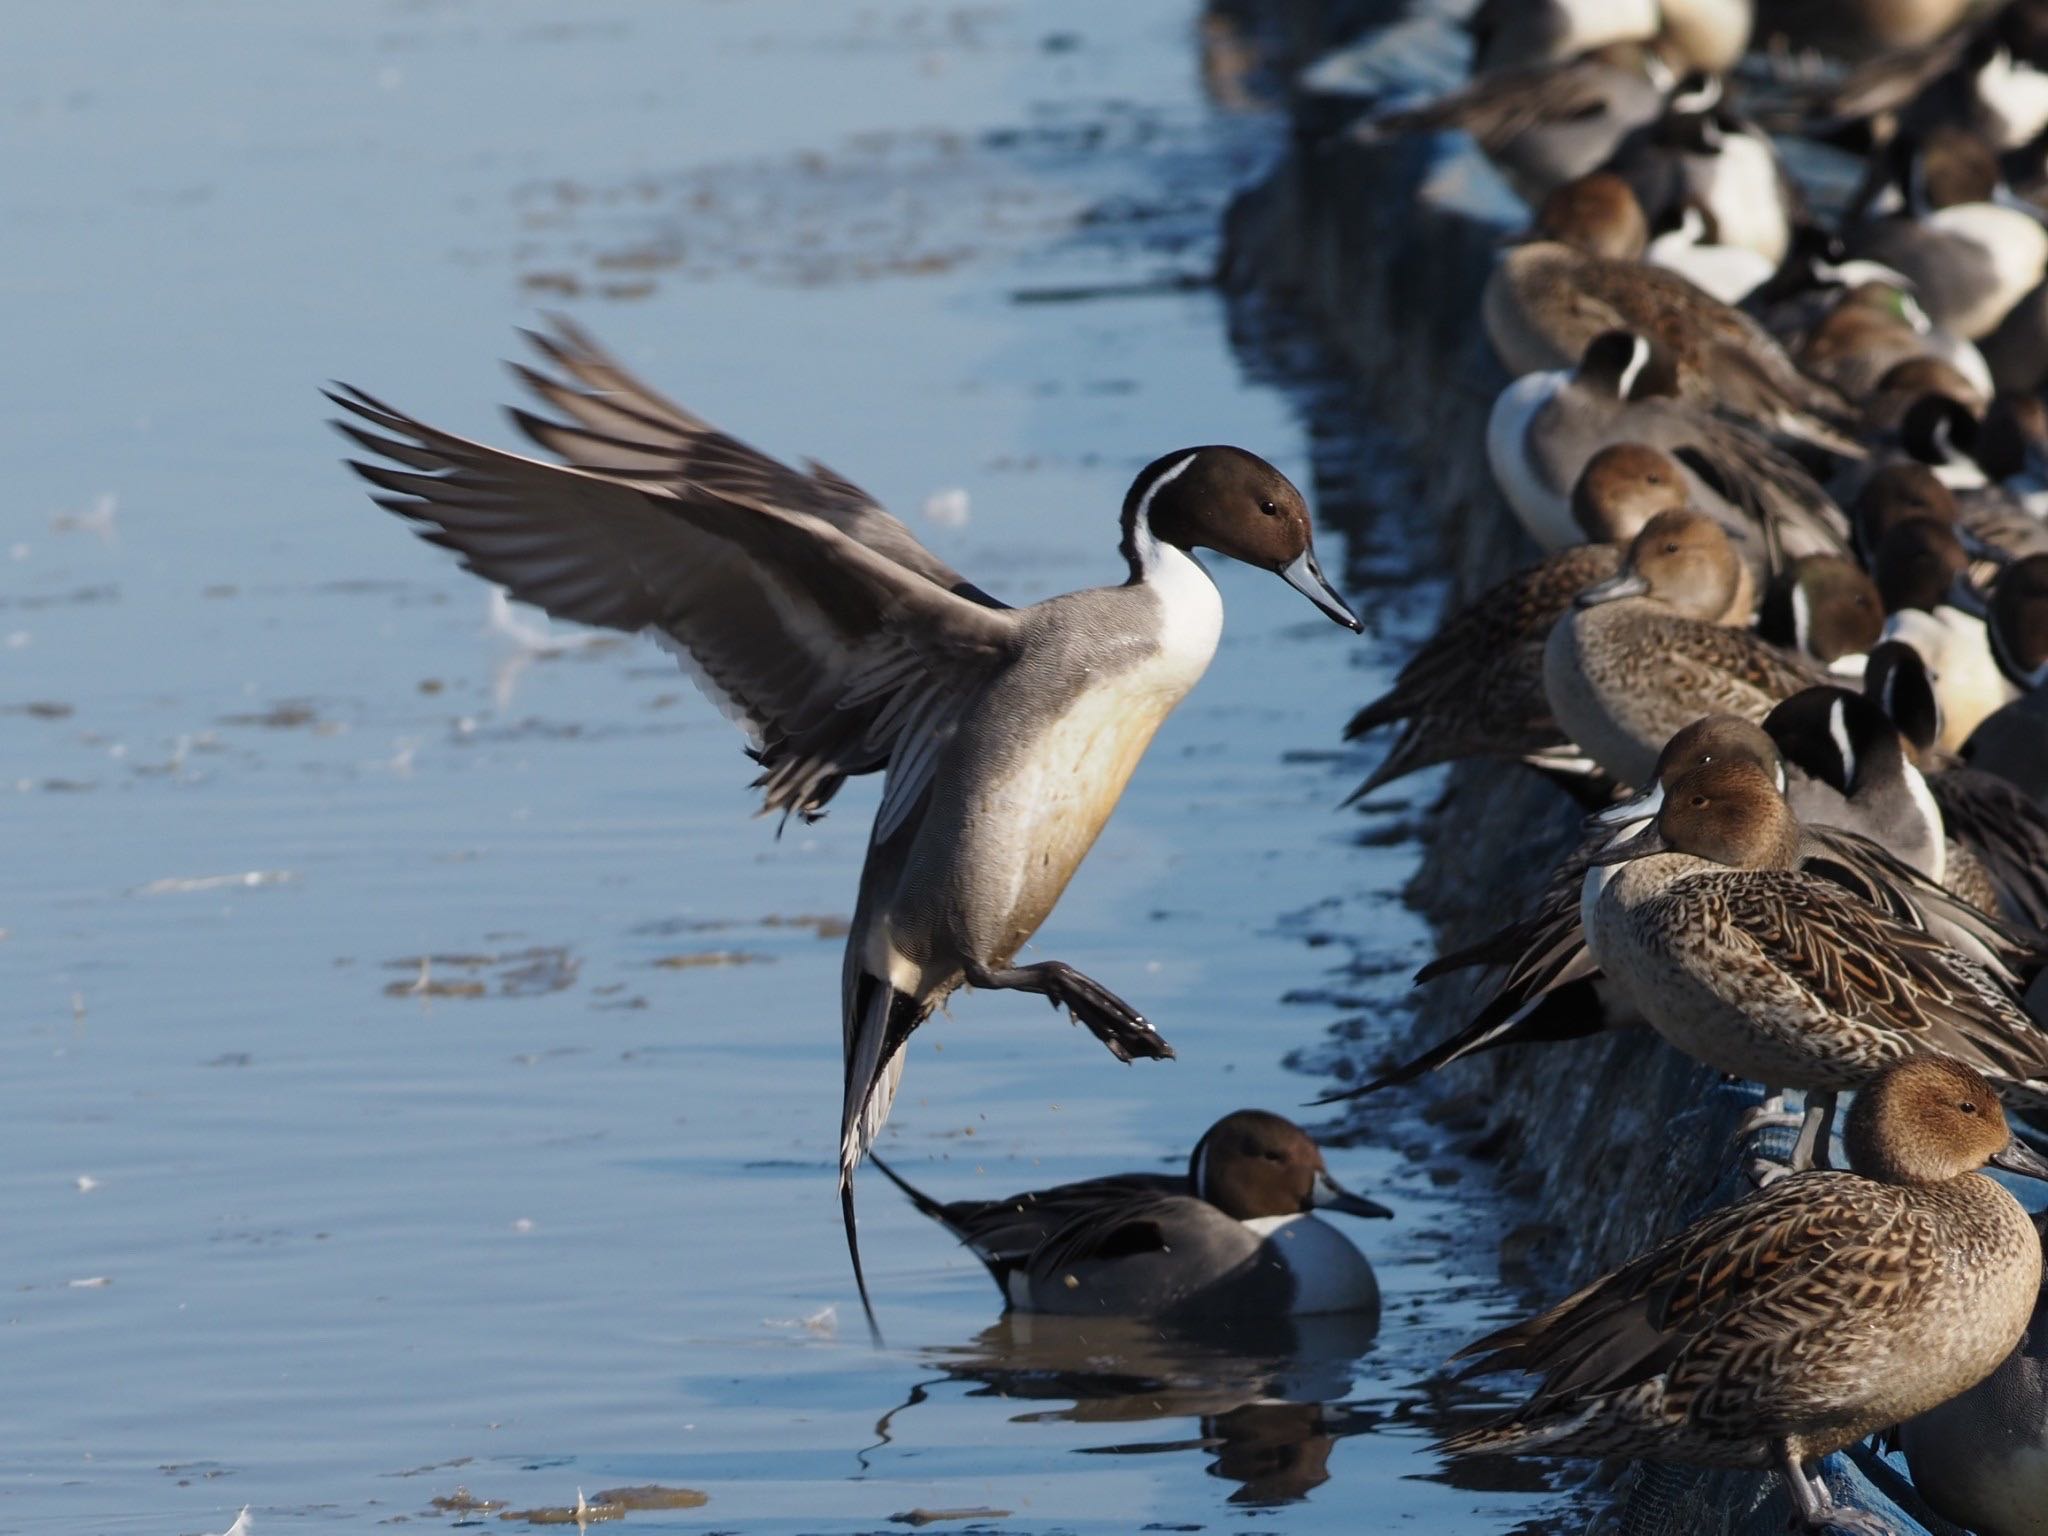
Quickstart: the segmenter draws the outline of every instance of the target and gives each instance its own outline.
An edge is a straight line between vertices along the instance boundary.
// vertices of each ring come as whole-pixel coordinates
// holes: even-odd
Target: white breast
[[[1647,259],[1653,264],[1682,275],[1725,304],[1735,305],[1774,274],[1775,264],[1756,251],[1743,246],[1693,243],[1681,231],[1659,236],[1648,248]]]
[[[1530,457],[1527,438],[1535,418],[1571,380],[1568,371],[1530,373],[1514,381],[1498,397],[1489,416],[1486,441],[1488,459],[1495,481],[1526,530],[1546,552],[1554,552],[1585,541],[1571,517],[1568,496],[1543,481]]]
[[[1779,185],[1779,171],[1769,146],[1746,132],[1729,133],[1703,173],[1701,199],[1713,217],[1721,244],[1746,248],[1759,254],[1775,265],[1783,260],[1791,236]]]
[[[1999,126],[1991,136],[1998,150],[2016,149],[2037,137],[2048,124],[2048,77],[2026,63],[2015,63],[2007,50],[1999,48],[1976,76],[1979,99]]]
[[[1263,1239],[1281,1256],[1293,1279],[1295,1294],[1290,1313],[1300,1315],[1361,1310],[1378,1307],[1379,1296],[1375,1275],[1364,1255],[1335,1227],[1309,1214],[1248,1219],[1243,1225]]]

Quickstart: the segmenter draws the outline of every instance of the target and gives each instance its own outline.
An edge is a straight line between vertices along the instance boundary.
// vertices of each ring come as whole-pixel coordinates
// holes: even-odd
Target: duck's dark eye
[[[1702,795],[1695,795],[1690,801],[1692,808],[1705,808],[1709,803],[1709,798]]]
[[[1674,554],[1679,552],[1679,546],[1677,542],[1673,541],[1668,541],[1663,547],[1663,552],[1669,554]]]
[[[1966,1100],[1959,1103],[1958,1107],[1961,1112],[1965,1114],[1976,1114],[1978,1111],[1978,1105],[1973,1101]]]
[[[1260,511],[1269,516],[1278,516],[1280,510],[1275,502],[1271,500],[1262,500],[1260,504]]]

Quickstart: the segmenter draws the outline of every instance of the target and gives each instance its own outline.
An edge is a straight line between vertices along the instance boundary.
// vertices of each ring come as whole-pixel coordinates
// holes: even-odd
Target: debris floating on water
[[[925,501],[923,511],[925,518],[936,525],[947,528],[957,528],[965,526],[970,521],[971,505],[969,493],[964,488],[952,487],[935,491]]]
[[[921,1507],[888,1516],[889,1522],[917,1527],[949,1521],[998,1519],[1009,1517],[1012,1511],[982,1506],[953,1509],[926,1509]]]
[[[232,888],[252,889],[292,883],[298,878],[295,872],[287,870],[253,870],[240,873],[193,877],[165,877],[135,888],[130,894],[147,896],[205,891]]]

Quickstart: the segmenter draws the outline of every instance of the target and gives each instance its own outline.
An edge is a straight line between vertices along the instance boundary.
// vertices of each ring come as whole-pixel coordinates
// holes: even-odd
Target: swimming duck
[[[942,1203],[921,1192],[876,1157],[875,1164],[927,1216],[949,1229],[987,1267],[1010,1307],[1026,1311],[1163,1318],[1304,1315],[1376,1308],[1379,1294],[1370,1264],[1349,1239],[1317,1217],[1324,1210],[1360,1217],[1391,1217],[1391,1210],[1343,1189],[1329,1175],[1321,1151],[1301,1128],[1279,1115],[1247,1108],[1223,1117],[1195,1144],[1185,1177],[1143,1174],[1106,1177],[995,1200]]]
[[[1620,572],[1625,546],[1652,516],[1686,506],[1686,484],[1679,466],[1666,455],[1639,444],[1617,444],[1592,457],[1571,493],[1574,523],[1588,543],[1574,544],[1494,586],[1446,621],[1403,667],[1392,689],[1354,715],[1344,735],[1350,741],[1397,721],[1405,727],[1382,763],[1350,798],[1355,801],[1387,783],[1428,766],[1476,755],[1522,758],[1545,753],[1552,763],[1569,742],[1555,724],[1543,686],[1543,654],[1549,631],[1579,592]],[[1746,624],[1752,602],[1747,585],[1734,592],[1721,622]]]
[[[1655,821],[1647,831],[1594,857],[1611,871],[1584,912],[1585,942],[1592,958],[1669,1043],[1716,1069],[1766,1085],[1806,1090],[1809,1114],[1792,1162],[1796,1169],[1823,1157],[1835,1093],[1864,1085],[1890,1062],[1913,1055],[1951,1054],[2039,1106],[2048,1102],[2048,1035],[2030,1021],[2005,985],[1977,962],[1796,866],[1800,826],[1773,780],[1754,762],[1730,760],[1695,766],[1667,786]]]
[[[1541,208],[1532,237],[1505,250],[1482,294],[1482,320],[1495,354],[1512,376],[1573,367],[1598,335],[1616,329],[1643,335],[1670,356],[1678,395],[1704,407],[1731,411],[1762,427],[1852,458],[1862,451],[1850,433],[1854,413],[1838,392],[1800,372],[1780,344],[1751,317],[1711,297],[1683,277],[1637,259],[1649,240],[1649,223],[1628,184],[1616,175],[1598,173],[1558,188]]]
[[[799,472],[733,439],[638,381],[575,326],[557,320],[553,334],[532,338],[554,373],[520,372],[558,419],[516,411],[517,424],[564,465],[504,452],[437,429],[351,388],[330,395],[353,419],[338,426],[375,460],[353,463],[387,508],[421,525],[423,538],[460,553],[465,566],[557,618],[656,635],[750,740],[766,812],[817,817],[848,775],[883,771],[885,783],[847,944],[842,1009],[846,1064],[840,1157],[841,1200],[857,1279],[851,1176],[889,1111],[909,1035],[960,986],[1038,993],[1085,1024],[1119,1060],[1173,1054],[1144,1017],[1105,987],[1060,961],[1014,964],[1092,844],[1159,723],[1207,668],[1221,632],[1221,596],[1191,552],[1204,548],[1274,572],[1348,629],[1360,626],[1320,571],[1304,499],[1270,463],[1233,446],[1188,447],[1153,461],[1135,477],[1120,514],[1126,581],[1017,608],[1003,607],[942,563],[864,492],[821,465]]]
[[[2048,1288],[2044,1288],[2022,1340],[1992,1374],[1960,1395],[1899,1425],[1893,1438],[1906,1457],[1916,1491],[1945,1518],[1981,1536],[2048,1536]],[[2036,1230],[2048,1241],[2048,1215],[2035,1214]]]
[[[1489,416],[1486,442],[1489,466],[1512,509],[1541,547],[1555,550],[1578,540],[1569,512],[1569,492],[1595,452],[1614,443],[1635,442],[1658,449],[1681,462],[1692,506],[1712,515],[1739,544],[1745,563],[1758,573],[1768,570],[1779,556],[1841,550],[1845,526],[1839,511],[1813,477],[1751,426],[1677,397],[1669,357],[1644,336],[1617,330],[1595,337],[1574,369],[1527,374],[1503,389]]]
[[[1666,512],[1652,519],[1635,538],[1621,574],[1576,596],[1572,610],[1555,622],[1545,646],[1544,683],[1554,717],[1564,733],[1614,779],[1638,786],[1651,782],[1661,752],[1674,734],[1705,714],[1730,713],[1760,721],[1781,700],[1825,678],[1816,665],[1794,653],[1781,651],[1751,633],[1715,623],[1739,580],[1740,563],[1717,524],[1694,512]]]
[[[1960,1062],[1925,1057],[1885,1067],[1856,1099],[1845,1128],[1851,1171],[1816,1171],[1788,1178],[1713,1213],[1542,1314],[1484,1337],[1452,1358],[1475,1359],[1470,1374],[1512,1370],[1542,1376],[1539,1390],[1505,1417],[1446,1438],[1446,1454],[1616,1456],[1697,1465],[1774,1469],[1783,1476],[1805,1527],[1874,1534],[1891,1526],[1866,1512],[1834,1508],[1812,1464],[1878,1430],[1931,1409],[1990,1376],[2023,1337],[2042,1282],[2041,1241],[2016,1198],[1978,1170],[1990,1167],[2048,1180],[2048,1162],[2011,1134],[1991,1083]]]
[[[1373,1081],[1330,1097],[1353,1097],[1408,1080],[1465,1056],[1502,1046],[1568,1039],[1647,1022],[1638,1007],[1605,977],[1585,946],[1584,914],[1610,876],[1611,867],[1594,862],[1603,852],[1622,847],[1661,808],[1668,786],[1703,763],[1745,761],[1758,766],[1784,794],[1793,776],[1777,739],[1757,723],[1727,714],[1704,717],[1674,735],[1660,755],[1652,786],[1634,801],[1613,805],[1588,821],[1588,836],[1551,876],[1530,915],[1459,951],[1441,956],[1417,972],[1418,984],[1469,966],[1488,966],[1502,972],[1493,992],[1466,1027]],[[2029,938],[1992,917],[1989,909],[1944,888],[1876,842],[1851,830],[1816,821],[1800,823],[1793,867],[1839,886],[1849,895],[1973,958],[2015,992],[2038,957]],[[1767,721],[1798,743],[1786,717],[1775,713]]]

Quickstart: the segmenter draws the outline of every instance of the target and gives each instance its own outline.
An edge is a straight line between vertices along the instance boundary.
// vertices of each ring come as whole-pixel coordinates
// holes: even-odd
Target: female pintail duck
[[[2048,1036],[2026,1016],[2006,985],[1976,961],[1797,866],[1800,826],[1772,779],[1751,761],[1715,761],[1693,768],[1666,787],[1658,817],[1644,833],[1594,857],[1611,871],[1583,914],[1588,954],[1669,1043],[1712,1068],[1773,1087],[1805,1090],[1809,1112],[1792,1163],[1796,1169],[1823,1158],[1835,1095],[1867,1084],[1887,1064],[1912,1055],[1949,1054],[1992,1077],[2036,1107],[2048,1104]]]
[[[1320,1148],[1292,1121],[1261,1110],[1239,1110],[1216,1122],[1195,1146],[1185,1177],[1145,1174],[1112,1176],[994,1200],[943,1203],[925,1195],[876,1158],[875,1163],[923,1213],[947,1228],[988,1268],[1010,1307],[1026,1311],[1156,1317],[1302,1315],[1376,1308],[1379,1294],[1370,1264],[1349,1240],[1316,1216],[1326,1210],[1361,1217],[1390,1217],[1389,1209],[1344,1190],[1328,1174]]]
[[[1572,491],[1573,520],[1586,543],[1573,544],[1494,586],[1446,621],[1404,666],[1391,690],[1356,713],[1345,730],[1347,741],[1397,721],[1404,729],[1380,766],[1349,799],[1359,799],[1391,781],[1436,764],[1474,755],[1532,758],[1551,770],[1580,759],[1553,719],[1543,687],[1543,654],[1549,631],[1580,591],[1618,574],[1626,546],[1654,515],[1686,506],[1686,486],[1681,467],[1663,453],[1637,443],[1606,447],[1591,459]],[[1746,625],[1751,604],[1747,584],[1733,595],[1721,621]]]
[[[1446,1453],[1627,1457],[1660,1462],[1779,1471],[1806,1528],[1876,1534],[1892,1527],[1868,1512],[1834,1508],[1812,1464],[1876,1431],[1930,1409],[1987,1378],[2024,1335],[2042,1281],[2041,1243],[2021,1203],[1980,1170],[1990,1167],[2048,1180],[2048,1162],[2011,1134],[1991,1083],[1961,1063],[1929,1057],[1888,1066],[1855,1101],[1845,1129],[1852,1171],[1816,1171],[1789,1178],[1719,1210],[1542,1314],[1482,1338],[1452,1358],[1476,1358],[1470,1374],[1512,1370],[1542,1377],[1538,1391],[1506,1416],[1447,1438]]]
[[[1638,799],[1612,806],[1588,821],[1588,837],[1554,872],[1529,916],[1462,950],[1442,956],[1417,972],[1418,983],[1471,966],[1488,966],[1502,973],[1490,997],[1464,1029],[1361,1088],[1333,1096],[1351,1097],[1413,1078],[1467,1055],[1508,1045],[1574,1038],[1646,1022],[1640,1010],[1602,972],[1586,948],[1584,915],[1612,874],[1612,866],[1594,862],[1602,852],[1623,847],[1661,808],[1667,786],[1702,763],[1741,761],[1753,763],[1784,793],[1791,785],[1784,744],[1751,720],[1716,714],[1676,732],[1659,758],[1653,785]],[[1816,822],[1800,824],[1794,866],[1977,960],[2000,982],[2018,992],[2025,970],[2040,960],[2031,937],[2011,928],[1971,901],[1941,887],[1875,841],[1843,828]],[[1766,722],[1782,730],[1788,722],[1776,713]]]
[[[1893,1438],[1906,1457],[1916,1491],[1943,1517],[1981,1536],[2048,1536],[2048,1288],[2043,1289],[2021,1342],[1989,1376],[1960,1395],[1900,1425]],[[2048,1214],[2035,1214],[2036,1230],[2048,1241]]]
[[[1953,369],[1976,398],[1987,399],[1994,389],[1990,368],[1974,344],[1936,328],[1912,297],[1907,279],[1875,263],[1856,263],[1871,274],[1849,286],[1811,326],[1805,328],[1795,356],[1800,368],[1863,407],[1867,423],[1873,398],[1903,365],[1925,361],[1942,363]]]
[[[1361,127],[1368,142],[1414,133],[1454,130],[1469,134],[1524,201],[1537,205],[1558,186],[1597,170],[1631,129],[1654,120],[1660,114],[1670,82],[1668,71],[1635,45],[1612,45],[1557,64],[1539,64],[1484,74],[1433,102],[1378,113]]]
[[[2009,921],[2037,930],[2048,930],[2048,813],[2009,779],[1957,760],[1939,747],[1941,728],[1939,696],[1919,651],[1893,640],[1871,650],[1863,679],[1864,692],[1895,722],[1916,759],[1940,812],[1948,839],[1948,886],[1987,911],[2001,912]],[[1982,882],[1975,889],[1966,880]]]
[[[1760,637],[1784,649],[1799,652],[1826,666],[1845,656],[1861,656],[1880,640],[1885,615],[1881,594],[1864,568],[1845,556],[1818,553],[1793,560],[1770,583],[1759,606],[1756,629]]]
[[[1655,448],[1684,464],[1690,503],[1722,524],[1753,571],[1765,573],[1785,557],[1843,549],[1847,525],[1828,495],[1806,470],[1752,427],[1676,396],[1670,357],[1636,332],[1614,331],[1595,336],[1574,368],[1524,375],[1503,389],[1489,415],[1486,443],[1490,469],[1511,509],[1540,546],[1551,551],[1579,540],[1569,512],[1570,491],[1592,456],[1602,448],[1628,441]]]
[[[1862,450],[1849,434],[1855,414],[1839,393],[1801,373],[1779,343],[1746,313],[1719,302],[1686,279],[1638,259],[1649,242],[1649,223],[1627,183],[1615,175],[1600,172],[1559,188],[1544,204],[1531,237],[1505,251],[1482,294],[1482,319],[1494,351],[1511,376],[1572,367],[1582,358],[1589,343],[1605,331],[1625,330],[1646,336],[1671,357],[1679,395],[1706,408],[1731,411],[1769,431],[1794,436],[1836,453],[1857,457]]]
[[[1742,631],[1716,623],[1740,577],[1741,564],[1716,523],[1694,512],[1660,513],[1636,536],[1621,574],[1576,596],[1572,609],[1556,622],[1545,645],[1545,691],[1560,729],[1607,773],[1625,784],[1649,784],[1661,753],[1674,734],[1707,713],[1731,713],[1760,721],[1780,700],[1824,679],[1816,664]]]
[[[1160,722],[1207,668],[1221,632],[1221,597],[1190,551],[1205,548],[1277,573],[1337,622],[1360,626],[1319,570],[1303,498],[1272,465],[1236,447],[1183,448],[1141,470],[1123,502],[1121,544],[1129,579],[1012,609],[997,603],[938,560],[864,492],[818,464],[798,472],[732,439],[639,382],[572,325],[533,340],[559,373],[520,375],[564,420],[514,412],[515,422],[566,465],[506,453],[431,427],[353,389],[331,397],[356,419],[340,428],[383,463],[354,463],[387,508],[426,526],[422,536],[462,555],[465,566],[558,618],[656,635],[751,740],[767,812],[816,817],[848,776],[882,770],[886,778],[847,945],[842,999],[846,1065],[839,1175],[850,1246],[853,1171],[889,1112],[909,1034],[961,985],[1034,992],[1065,1008],[1122,1060],[1173,1054],[1144,1017],[1103,986],[1059,961],[1014,965],[1095,839]]]

